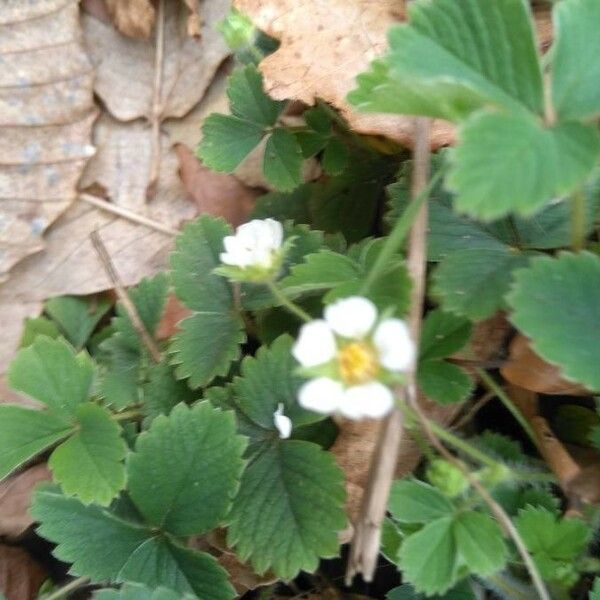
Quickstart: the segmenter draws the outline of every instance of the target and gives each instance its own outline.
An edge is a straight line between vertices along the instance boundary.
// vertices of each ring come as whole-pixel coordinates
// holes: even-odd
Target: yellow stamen
[[[351,385],[363,384],[370,381],[375,378],[379,370],[379,366],[375,352],[370,346],[362,342],[354,342],[347,345],[340,350],[338,357],[340,373],[341,377],[346,384]]]

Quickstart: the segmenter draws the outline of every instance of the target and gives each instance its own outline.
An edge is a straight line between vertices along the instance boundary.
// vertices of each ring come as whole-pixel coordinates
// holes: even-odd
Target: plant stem
[[[490,375],[484,370],[480,368],[477,370],[477,374],[488,389],[493,392],[524,430],[536,448],[538,447],[537,439],[530,425],[523,415],[504,391]]]
[[[80,577],[72,581],[45,598],[45,600],[58,600],[67,596],[71,592],[83,586],[88,584],[90,578],[86,577]]]
[[[290,312],[296,316],[301,320],[305,322],[311,321],[312,317],[305,311],[295,303],[285,296],[285,295],[277,286],[274,282],[270,281],[266,285],[273,295],[279,302],[283,306]]]
[[[131,419],[136,419],[143,415],[138,409],[132,409],[134,410],[123,411],[123,412],[112,415],[112,420],[117,421],[121,421]]]
[[[363,296],[380,276],[394,254],[400,248],[414,221],[419,212],[419,210],[443,175],[444,170],[440,168],[432,177],[428,183],[416,197],[409,204],[395,224],[375,262],[361,288],[360,292]]]
[[[585,218],[585,196],[582,188],[580,187],[571,195],[571,216],[572,238],[572,250],[579,251],[584,248],[586,235],[585,231],[586,227]]]

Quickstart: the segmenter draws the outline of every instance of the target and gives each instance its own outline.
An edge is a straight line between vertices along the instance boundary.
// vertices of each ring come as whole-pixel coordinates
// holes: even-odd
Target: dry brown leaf
[[[239,597],[251,590],[274,583],[279,579],[276,576],[268,572],[263,575],[256,575],[250,566],[239,561],[234,554],[228,553],[223,553],[218,558],[218,562],[227,572],[231,582],[235,588]]]
[[[151,0],[105,0],[106,7],[114,25],[120,32],[127,36],[135,38],[148,38],[153,28],[155,17],[155,10]]]
[[[174,293],[169,293],[166,302],[160,321],[156,329],[155,336],[156,340],[167,340],[172,336],[179,331],[179,325],[181,321],[191,315],[192,311],[181,302]]]
[[[14,538],[19,536],[35,522],[28,513],[31,500],[31,494],[36,485],[42,482],[51,480],[51,473],[45,464],[39,464],[12,476],[0,482],[0,536],[6,536]]]
[[[551,395],[590,395],[589,391],[582,386],[562,378],[559,368],[546,362],[532,350],[529,340],[524,336],[518,333],[511,342],[509,350],[509,358],[500,371],[504,378],[511,383],[522,388],[536,392]]]
[[[8,600],[33,600],[37,598],[38,592],[47,575],[44,569],[27,553],[21,548],[4,545],[0,545],[0,590]]]
[[[82,44],[78,16],[78,6],[75,0],[46,0],[39,2],[10,2],[0,10],[0,170],[0,281],[6,279],[9,270],[22,259],[41,250],[44,246],[42,235],[47,228],[66,210],[76,197],[76,184],[88,158],[94,153],[90,144],[91,128],[95,112],[92,97],[92,68]]]

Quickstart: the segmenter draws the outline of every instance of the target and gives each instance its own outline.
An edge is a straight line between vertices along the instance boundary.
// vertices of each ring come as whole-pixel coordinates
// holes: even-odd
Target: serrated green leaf
[[[111,419],[110,414],[106,409],[91,403],[85,403],[78,406],[75,414],[77,421],[76,432],[53,452],[49,461],[49,466],[53,473],[54,480],[59,483],[66,494],[77,496],[85,505],[92,502],[106,507],[125,485],[125,468],[123,463],[127,450],[126,444],[121,437],[121,429],[117,422]]]
[[[444,517],[428,523],[419,531],[408,536],[402,545],[398,556],[399,566],[403,573],[403,577],[412,584],[416,591],[431,595],[436,593],[441,594],[448,590],[457,580],[458,559],[453,532],[453,519],[449,517]]]
[[[265,447],[262,453],[258,454],[246,469],[229,517],[228,544],[234,547],[242,561],[249,560],[258,574],[270,569],[281,579],[293,579],[300,570],[311,572],[317,568],[320,557],[332,557],[338,553],[337,533],[345,526],[346,519],[343,508],[344,496],[342,474],[331,455],[310,442],[288,440]]]
[[[414,2],[409,8],[409,23],[395,27],[388,33],[390,49],[384,59],[373,63],[370,71],[358,77],[359,87],[348,95],[349,101],[361,110],[432,116],[453,120],[463,119],[479,108],[490,106],[521,112],[532,111],[540,116],[543,112],[542,76],[534,36],[530,12],[522,0],[472,1],[439,0]]]
[[[423,325],[419,349],[421,360],[427,360],[448,357],[463,348],[471,336],[472,326],[468,320],[447,312],[437,309],[428,313]]]
[[[129,346],[118,334],[114,334],[100,345],[100,354],[98,360],[106,366],[100,380],[99,392],[108,404],[119,410],[139,402],[139,388],[141,377],[141,356],[138,350]]]
[[[76,356],[67,343],[61,340],[54,340],[41,336],[29,347],[19,351],[9,368],[8,379],[11,387],[45,404],[55,412],[67,417],[72,417],[78,404],[88,399],[94,371],[93,364],[87,354],[82,353]]]
[[[589,600],[600,600],[600,578],[597,577],[594,581],[593,587],[591,591],[590,590]]]
[[[265,150],[263,162],[263,172],[268,182],[280,191],[291,191],[302,183],[302,177],[301,170],[303,158],[301,149],[294,135],[289,131],[283,128],[275,128],[267,140]]]
[[[403,539],[403,535],[396,523],[390,518],[386,517],[382,523],[380,552],[387,560],[393,563],[395,562]]]
[[[321,106],[317,105],[305,111],[303,116],[308,126],[312,128],[315,131],[325,135],[331,133],[332,125],[332,121],[330,116],[326,110]]]
[[[54,322],[42,316],[40,317],[25,319],[22,336],[19,344],[19,348],[26,348],[32,345],[37,338],[41,336],[45,336],[54,339],[59,337],[60,333]]]
[[[442,405],[460,402],[466,399],[473,390],[474,384],[471,378],[458,366],[442,360],[436,359],[421,361],[418,366],[417,377],[418,386],[425,395],[432,400]]]
[[[128,583],[118,590],[112,589],[106,589],[97,591],[93,596],[94,600],[193,600],[197,597],[188,594],[182,595],[172,590],[165,588],[151,589],[142,585]]]
[[[128,458],[128,491],[133,501],[149,523],[178,537],[201,534],[217,526],[228,510],[243,467],[242,454],[246,445],[244,438],[235,434],[235,423],[232,412],[224,413],[214,408],[206,401],[190,409],[181,403],[167,416],[160,416],[155,419],[149,430],[138,437],[134,453]]]
[[[474,217],[488,221],[515,212],[525,216],[531,215],[551,199],[571,192],[589,176],[596,164],[600,149],[600,136],[594,127],[572,122],[560,122],[551,127],[545,127],[530,116],[505,114],[481,113],[468,121],[461,129],[459,134],[460,142],[454,152],[451,169],[446,181],[450,188],[456,192],[455,208]]]
[[[388,505],[388,509],[396,521],[411,523],[426,523],[452,514],[455,509],[451,502],[436,488],[422,481],[408,479],[393,482]]]
[[[274,125],[285,104],[271,99],[263,90],[263,76],[253,64],[242,68],[236,69],[228,79],[227,93],[233,115],[253,123],[266,127]]]
[[[223,238],[232,231],[223,220],[205,215],[186,227],[176,242],[176,250],[171,256],[172,278],[178,298],[195,313],[181,323],[181,331],[173,337],[171,348],[178,378],[189,377],[189,385],[193,388],[207,385],[216,376],[226,374],[232,362],[240,356],[240,345],[245,339],[241,318],[234,310],[232,289],[226,279],[215,274],[213,270],[220,265],[219,256],[223,248]]]
[[[310,184],[302,184],[293,191],[288,193],[284,192],[272,192],[261,196],[257,199],[250,216],[254,219],[261,219],[272,218],[282,222],[290,220],[298,224],[309,224],[311,221],[308,204],[310,198],[312,194],[312,189]]]
[[[63,296],[49,299],[45,305],[45,311],[58,325],[68,341],[77,349],[83,348],[98,323],[111,307],[111,303],[104,299],[92,300],[71,296]]]
[[[306,159],[310,158],[323,150],[327,144],[330,138],[330,134],[324,135],[315,131],[301,131],[293,133],[301,150],[303,158]]]
[[[476,600],[476,596],[468,582],[462,582],[442,595],[426,596],[415,591],[413,587],[409,584],[404,584],[389,591],[386,597],[387,600],[426,600],[427,598],[435,600]]]
[[[69,436],[74,428],[73,423],[63,415],[47,411],[39,411],[28,409],[19,406],[4,405],[0,407],[0,480],[5,477],[32,458]]]
[[[524,452],[523,448],[519,442],[494,431],[487,430],[469,441],[487,453],[491,454],[501,461],[514,463],[518,463],[522,461],[524,456]]]
[[[526,265],[529,258],[528,254],[511,251],[504,246],[497,249],[463,250],[452,253],[440,263],[433,276],[432,294],[441,299],[443,308],[456,314],[466,316],[473,320],[479,320],[489,317],[504,306],[504,297],[509,290],[515,269]]]
[[[333,137],[329,142],[325,148],[322,159],[322,166],[325,172],[330,175],[337,175],[344,171],[348,164],[350,156],[347,146],[337,137]]]
[[[203,137],[196,154],[210,169],[220,172],[232,173],[260,142],[264,135],[264,129],[262,125],[250,122],[231,115],[211,114],[204,121],[202,128]]]
[[[540,257],[533,260],[529,268],[516,271],[514,286],[508,298],[512,311],[511,319],[515,326],[531,339],[534,350],[546,360],[559,366],[566,377],[583,384],[593,390],[600,390],[600,374],[597,357],[597,333],[600,329],[600,258],[590,253],[573,254],[564,252],[556,259],[548,257]]]
[[[484,577],[492,574],[503,568],[508,558],[508,549],[503,537],[502,531],[497,523],[489,514],[471,511],[457,515],[453,527],[457,550],[470,572]]]
[[[594,0],[568,0],[555,6],[553,14],[555,40],[552,50],[552,94],[554,107],[560,119],[588,119],[597,117],[600,112],[600,64],[597,59],[600,49],[600,40],[597,34],[600,21],[600,5]]]

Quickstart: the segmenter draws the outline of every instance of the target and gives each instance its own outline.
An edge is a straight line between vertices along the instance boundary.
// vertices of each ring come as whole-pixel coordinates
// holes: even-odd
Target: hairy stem
[[[45,600],[58,600],[66,597],[70,593],[88,584],[90,579],[86,577],[81,577],[73,580],[69,583],[47,596]]]
[[[578,188],[571,196],[571,220],[572,250],[579,251],[583,249],[585,245],[586,234],[585,211],[585,196],[582,188]]]
[[[266,285],[273,295],[283,307],[303,321],[308,322],[312,320],[311,316],[299,306],[288,298],[277,286],[274,282],[268,282]]]

